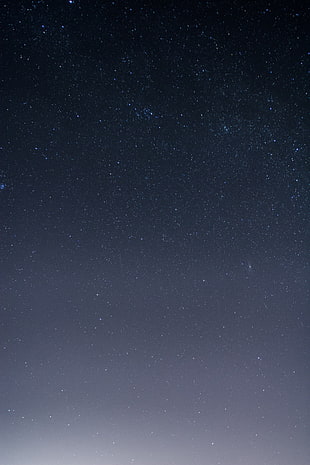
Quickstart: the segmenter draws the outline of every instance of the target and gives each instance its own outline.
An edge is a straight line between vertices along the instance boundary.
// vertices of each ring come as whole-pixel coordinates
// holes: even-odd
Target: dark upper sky
[[[0,464],[9,465],[308,465],[310,458],[307,442],[309,381],[307,333],[307,194],[306,147],[309,135],[306,113],[307,21],[304,2],[262,1],[146,1],[22,0],[1,5],[2,73],[1,87],[0,230],[1,285],[0,298]]]

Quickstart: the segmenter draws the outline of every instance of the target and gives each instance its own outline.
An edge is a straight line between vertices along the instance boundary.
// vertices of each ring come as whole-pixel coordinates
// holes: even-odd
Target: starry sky
[[[305,3],[294,1],[230,1],[25,0],[3,3],[0,9],[2,69],[1,89],[0,218],[0,464],[13,465],[309,465],[309,340],[307,230],[307,145],[310,127],[307,118],[307,22]]]

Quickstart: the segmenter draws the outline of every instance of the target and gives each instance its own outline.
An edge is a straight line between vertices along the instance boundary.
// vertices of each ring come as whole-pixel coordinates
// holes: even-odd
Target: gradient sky
[[[2,4],[0,8],[2,47],[0,179],[0,306],[0,465],[309,465],[309,338],[307,237],[306,233],[308,202],[306,159],[309,134],[306,103],[307,17],[301,1],[145,1],[24,0]]]

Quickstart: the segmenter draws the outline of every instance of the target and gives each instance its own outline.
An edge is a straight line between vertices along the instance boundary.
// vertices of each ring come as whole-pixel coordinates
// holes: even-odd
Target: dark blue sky
[[[302,2],[256,1],[167,2],[24,0],[0,6],[2,48],[0,194],[0,256],[2,267],[0,286],[0,463],[6,465],[308,465],[309,389],[307,218],[309,199],[306,162],[309,131],[306,108],[307,84],[307,16]]]

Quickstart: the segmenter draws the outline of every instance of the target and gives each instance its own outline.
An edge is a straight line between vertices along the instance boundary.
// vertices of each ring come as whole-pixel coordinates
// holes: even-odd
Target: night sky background
[[[0,231],[0,464],[7,465],[309,465],[309,340],[307,233],[307,145],[309,134],[307,119],[307,32],[306,1],[132,1],[24,0],[0,3],[2,68],[1,72]]]

